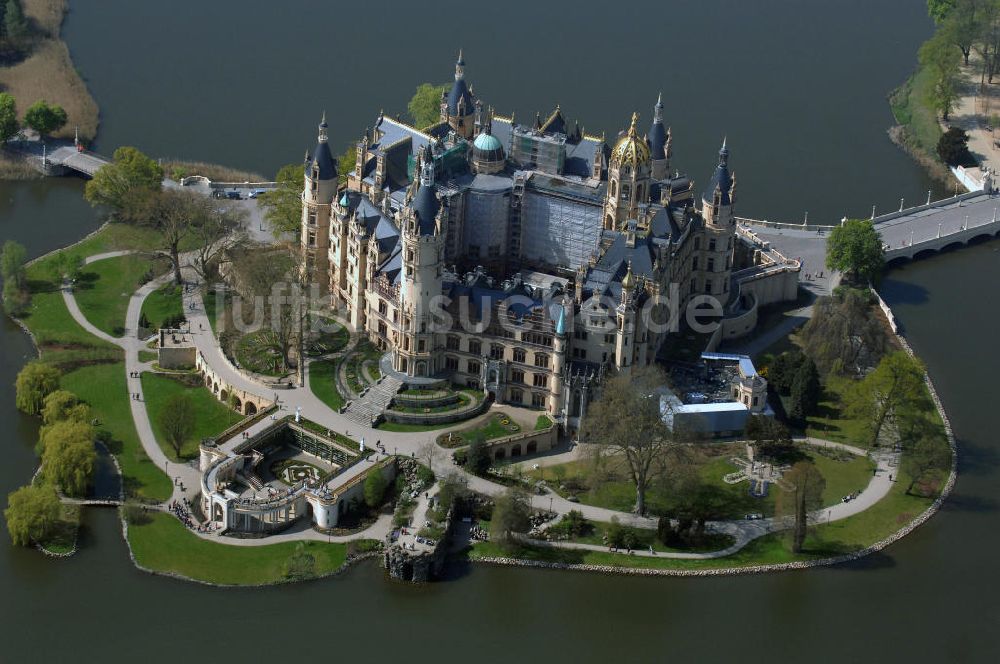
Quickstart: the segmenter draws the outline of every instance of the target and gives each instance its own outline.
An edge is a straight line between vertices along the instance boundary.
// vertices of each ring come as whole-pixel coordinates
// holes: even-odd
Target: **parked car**
[[[255,188],[250,191],[247,198],[253,199],[257,198],[261,194],[266,193],[267,190],[262,188]]]
[[[226,191],[226,198],[234,200],[242,200],[242,195],[238,190]]]

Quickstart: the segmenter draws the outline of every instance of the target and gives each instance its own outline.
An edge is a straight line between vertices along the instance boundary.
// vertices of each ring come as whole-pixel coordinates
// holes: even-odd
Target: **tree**
[[[357,151],[355,145],[351,144],[346,147],[344,153],[337,159],[338,169],[338,185],[346,185],[348,174],[356,168],[357,156]]]
[[[206,283],[218,276],[220,268],[230,250],[245,243],[246,237],[244,230],[247,213],[246,208],[234,207],[217,207],[208,197],[201,200],[197,215],[191,221],[191,231],[197,241],[195,260],[193,267]]]
[[[0,276],[6,281],[15,281],[18,286],[24,286],[26,280],[25,273],[26,251],[23,245],[11,240],[6,240],[0,252]]]
[[[30,295],[27,288],[27,282],[25,268],[26,252],[23,246],[13,241],[7,240],[0,251],[0,275],[3,279],[3,299],[5,308],[9,314],[15,315],[23,312],[30,300]]]
[[[929,15],[933,18],[936,23],[939,23],[945,19],[954,7],[955,3],[955,0],[927,0],[928,10]]]
[[[796,372],[791,391],[791,405],[788,413],[794,420],[804,421],[807,416],[813,414],[818,406],[821,389],[817,367],[811,359],[806,356]]]
[[[115,150],[112,162],[100,168],[85,185],[85,199],[93,205],[107,207],[124,219],[134,219],[137,210],[143,210],[145,196],[151,192],[158,191],[162,187],[163,170],[155,161],[133,147],[124,146]]]
[[[3,26],[4,30],[4,37],[10,41],[18,41],[27,37],[29,33],[29,27],[21,6],[20,0],[7,0],[4,6]]]
[[[67,493],[73,495],[84,495],[91,481],[96,461],[96,451],[94,446],[95,430],[90,424],[78,421],[64,420],[44,427],[41,435],[42,461],[46,478],[53,482]]]
[[[589,408],[582,426],[582,433],[589,442],[594,444],[599,460],[623,464],[636,488],[635,512],[640,515],[646,512],[646,492],[652,481],[666,469],[668,453],[675,447],[673,434],[663,421],[656,389],[666,384],[666,379],[660,371],[652,367],[635,368],[631,374],[620,373],[607,380],[600,396]]]
[[[175,394],[166,401],[158,419],[164,436],[179,459],[183,446],[194,433],[194,412],[193,405],[189,397],[183,394]]]
[[[883,326],[874,313],[874,298],[868,289],[856,289],[843,287],[837,289],[833,296],[820,298],[815,304],[813,316],[802,329],[800,334],[805,352],[824,373],[843,373],[860,374],[876,365],[886,351],[887,338]]]
[[[487,473],[491,463],[489,451],[484,441],[480,437],[473,440],[467,449],[465,462],[464,466],[467,471],[475,475],[483,476]]]
[[[44,399],[58,388],[61,374],[54,366],[38,361],[32,361],[25,365],[17,376],[15,385],[16,391],[16,404],[19,409],[28,414],[33,415],[38,414],[44,406]]]
[[[387,486],[387,482],[380,470],[375,468],[368,473],[365,480],[364,489],[364,499],[369,508],[376,509],[382,505],[383,500]]]
[[[966,165],[974,161],[968,148],[969,135],[959,127],[951,127],[940,136],[937,145],[937,151],[940,158],[948,165]]]
[[[16,107],[16,101],[14,96],[8,93],[0,93],[0,144],[6,143],[11,138],[16,135],[19,129]]]
[[[82,255],[64,251],[57,254],[47,262],[49,274],[53,280],[60,283],[65,280],[69,281],[73,281],[78,278],[84,264]]]
[[[182,281],[180,258],[180,245],[193,232],[195,227],[204,221],[206,212],[205,205],[210,201],[193,192],[171,189],[162,189],[145,193],[142,207],[145,218],[160,231],[164,247],[172,263],[175,284],[180,285]]]
[[[517,486],[513,486],[495,500],[491,525],[491,537],[504,550],[509,551],[517,547],[516,534],[526,533],[530,528],[530,503],[527,493]]]
[[[81,403],[76,395],[72,392],[59,389],[46,396],[44,400],[44,405],[41,411],[42,418],[44,425],[51,425],[64,420],[84,422],[89,420],[89,409],[86,404]]]
[[[53,488],[49,486],[24,486],[9,494],[7,508],[3,511],[8,531],[14,544],[21,546],[28,546],[33,542],[44,540],[61,518],[61,504]]]
[[[939,31],[921,46],[918,56],[921,65],[931,72],[933,79],[933,85],[929,93],[931,105],[940,113],[944,121],[948,121],[949,114],[958,97],[958,85],[960,62],[960,54],[949,39],[949,35],[943,31]]]
[[[866,421],[869,434],[869,445],[877,445],[886,423],[897,423],[908,414],[927,411],[930,406],[924,382],[924,368],[920,361],[903,351],[895,351],[885,356],[876,368],[854,387],[848,398],[848,412]]]
[[[800,351],[786,351],[775,357],[767,368],[767,380],[777,393],[785,396],[789,396],[796,373],[804,358]]]
[[[909,476],[910,480],[906,493],[911,493],[915,485],[920,482],[930,473],[948,468],[951,461],[951,451],[946,443],[942,432],[925,432],[924,434],[904,443],[905,448],[901,461],[902,470]]]
[[[289,558],[287,563],[285,576],[290,580],[294,580],[298,581],[310,579],[316,577],[316,561],[315,556],[305,550],[305,543],[298,542],[293,553]]]
[[[827,241],[826,264],[827,268],[842,272],[848,278],[865,284],[881,272],[884,262],[884,251],[882,239],[871,220],[852,219],[844,222],[832,230]]]
[[[981,5],[986,4],[981,0],[957,0],[953,9],[939,24],[939,31],[943,33],[942,38],[956,46],[961,52],[965,66],[969,66],[969,59],[974,42],[979,38],[983,28],[981,22],[982,16]]]
[[[407,107],[414,127],[423,128],[436,123],[440,120],[441,99],[447,88],[447,84],[433,85],[429,83],[422,83],[417,88]]]
[[[822,498],[826,483],[821,473],[811,461],[799,461],[782,478],[790,487],[778,493],[777,505],[778,513],[786,517],[790,516],[794,518],[792,530],[792,553],[801,553],[804,544],[810,513],[822,507]]]
[[[25,111],[24,120],[25,124],[36,131],[42,136],[46,136],[63,127],[67,121],[66,111],[60,106],[56,104],[50,104],[44,100],[38,100]]]
[[[303,168],[301,164],[288,164],[278,171],[276,177],[277,187],[261,194],[258,198],[258,204],[264,211],[264,217],[270,224],[273,234],[277,237],[284,233],[298,234],[301,228],[302,214],[302,193],[304,185]]]

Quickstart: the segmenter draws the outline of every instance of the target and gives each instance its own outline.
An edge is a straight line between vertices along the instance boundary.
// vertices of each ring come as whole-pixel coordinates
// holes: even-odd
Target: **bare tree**
[[[193,227],[192,231],[197,241],[196,258],[194,268],[206,283],[217,276],[221,265],[232,249],[243,244],[246,240],[244,226],[247,216],[246,209],[237,207],[218,207],[217,202],[210,199],[204,199],[202,213]]]
[[[652,366],[633,370],[630,374],[619,373],[606,381],[599,399],[590,405],[582,429],[589,442],[596,445],[596,454],[602,463],[623,464],[636,488],[635,512],[641,515],[646,512],[646,493],[652,482],[664,473],[670,452],[677,445],[673,434],[662,419],[658,388],[666,384],[665,376]]]

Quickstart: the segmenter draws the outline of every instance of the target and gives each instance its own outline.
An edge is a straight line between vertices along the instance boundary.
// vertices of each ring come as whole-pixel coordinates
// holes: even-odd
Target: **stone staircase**
[[[370,426],[374,418],[380,416],[389,405],[403,383],[392,376],[385,376],[381,381],[370,387],[364,395],[351,401],[344,413],[349,419],[365,426]]]

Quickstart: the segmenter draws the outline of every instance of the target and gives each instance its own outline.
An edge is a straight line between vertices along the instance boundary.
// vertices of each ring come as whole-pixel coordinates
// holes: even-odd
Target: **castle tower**
[[[447,122],[458,135],[466,139],[471,139],[475,131],[476,101],[464,78],[464,70],[465,64],[461,49],[455,67],[454,83],[452,87],[442,98],[440,118],[442,122]]]
[[[402,280],[400,294],[402,313],[402,339],[393,357],[394,369],[412,376],[431,376],[436,372],[438,363],[435,351],[432,311],[441,294],[445,239],[440,217],[441,207],[436,191],[432,149],[428,143],[421,158],[419,184],[415,194],[404,209],[402,227]]]
[[[636,312],[634,304],[637,281],[629,262],[626,273],[621,282],[621,301],[616,310],[617,328],[615,343],[615,364],[619,372],[630,373],[633,362]]]
[[[548,400],[548,412],[556,417],[563,413],[565,372],[566,372],[566,357],[568,350],[566,303],[565,299],[561,304],[555,327],[555,335],[553,341],[553,372],[551,390]]]
[[[651,156],[651,177],[656,180],[662,180],[669,176],[670,159],[672,151],[672,140],[670,129],[665,127],[663,120],[663,105],[661,92],[654,107],[654,115],[653,122],[647,135],[647,142],[650,148]]]
[[[609,230],[617,230],[622,228],[628,220],[638,218],[638,209],[640,204],[647,203],[649,198],[650,172],[651,167],[650,150],[644,139],[639,136],[636,127],[639,115],[633,113],[630,127],[614,146],[608,168],[608,190],[604,210],[604,229]]]
[[[719,163],[706,189],[702,195],[702,215],[704,222],[703,236],[701,244],[701,257],[699,266],[702,272],[700,288],[697,283],[692,289],[693,292],[719,296],[724,305],[728,295],[735,233],[735,219],[733,207],[735,200],[735,177],[730,172],[728,164],[729,153],[725,139],[719,153]]]
[[[326,294],[330,280],[329,246],[331,207],[337,192],[337,163],[329,148],[327,131],[328,126],[324,112],[319,127],[318,142],[312,158],[307,156],[304,171],[304,184],[301,237],[304,259],[303,269],[319,286],[321,293]]]
[[[330,273],[330,288],[331,298],[335,304],[345,301],[345,293],[347,289],[347,271],[348,265],[347,252],[351,217],[350,212],[350,200],[346,188],[332,208],[330,227],[330,244],[329,251]]]

